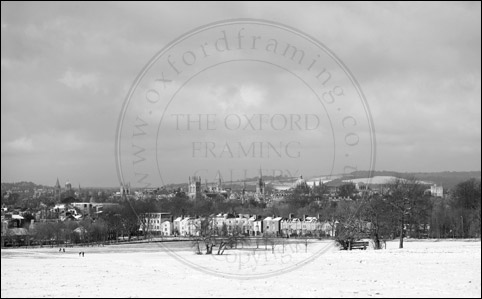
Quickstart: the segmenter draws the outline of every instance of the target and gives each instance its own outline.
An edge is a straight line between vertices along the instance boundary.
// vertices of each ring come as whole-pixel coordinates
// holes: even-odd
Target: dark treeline
[[[443,198],[433,197],[426,193],[424,185],[419,184],[414,178],[408,180],[396,180],[389,184],[385,195],[377,194],[361,200],[347,207],[346,211],[338,211],[338,219],[341,224],[339,228],[339,239],[356,239],[362,237],[371,237],[379,247],[379,239],[393,239],[398,237],[400,241],[400,248],[403,248],[403,238],[407,236],[417,238],[481,238],[481,185],[480,180],[470,179],[455,186],[449,195]]]
[[[221,213],[244,214],[252,214],[264,216],[276,215],[286,217],[291,214],[301,219],[304,215],[316,216],[322,221],[327,221],[337,225],[337,234],[343,237],[351,238],[372,237],[377,243],[379,239],[390,239],[408,236],[416,238],[479,238],[481,234],[481,184],[479,179],[470,179],[455,186],[445,198],[433,197],[425,192],[425,187],[414,180],[396,180],[389,185],[385,194],[376,194],[364,197],[355,196],[355,200],[334,202],[323,199],[321,195],[325,193],[324,187],[316,187],[309,192],[300,188],[295,189],[293,193],[282,201],[269,207],[264,203],[249,199],[244,204],[237,200],[229,201],[222,196],[212,199],[191,200],[181,193],[171,198],[146,198],[141,200],[123,199],[117,207],[106,208],[97,219],[86,218],[80,221],[50,222],[39,222],[30,227],[27,220],[25,226],[29,230],[30,242],[42,243],[47,241],[57,243],[68,242],[77,243],[103,242],[124,237],[128,240],[138,235],[143,218],[139,216],[148,212],[168,212],[175,217],[180,216],[204,216]],[[339,190],[348,194],[353,192],[353,186],[348,184]],[[5,237],[14,239],[15,235]],[[403,237],[400,240],[402,248]]]

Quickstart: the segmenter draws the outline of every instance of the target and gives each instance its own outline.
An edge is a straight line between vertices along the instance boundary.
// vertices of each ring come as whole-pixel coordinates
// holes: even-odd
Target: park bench
[[[363,241],[348,241],[348,248],[346,249],[350,250],[357,249],[366,250],[369,244],[369,242]]]

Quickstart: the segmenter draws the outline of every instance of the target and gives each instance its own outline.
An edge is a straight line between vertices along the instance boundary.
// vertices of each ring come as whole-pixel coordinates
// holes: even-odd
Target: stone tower
[[[193,177],[189,177],[188,190],[188,195],[190,199],[195,199],[200,197],[201,193],[201,178],[200,176],[197,176]]]
[[[260,167],[259,173],[259,177],[258,181],[256,185],[256,198],[259,200],[263,200],[265,196],[265,184],[262,178],[262,171]]]
[[[61,191],[61,187],[59,181],[58,177],[54,188],[54,195],[58,202],[59,201],[60,203]]]
[[[66,196],[68,197],[73,196],[72,187],[71,183],[67,180],[66,184],[65,182]]]

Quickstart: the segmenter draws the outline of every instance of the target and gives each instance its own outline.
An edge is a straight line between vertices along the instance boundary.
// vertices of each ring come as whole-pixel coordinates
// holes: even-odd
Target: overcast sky
[[[263,19],[284,24],[314,37],[332,51],[351,71],[365,95],[376,134],[376,169],[406,172],[462,171],[481,170],[481,2],[465,3],[165,3],[1,3],[1,182],[30,181],[53,186],[58,176],[62,183],[68,179],[75,186],[117,186],[115,143],[118,121],[127,94],[134,80],[146,63],[166,45],[188,31],[212,22],[235,18]],[[261,113],[273,108],[273,97],[278,96],[276,113],[285,114],[295,111],[301,114],[311,110],[309,100],[304,104],[288,102],[289,92],[301,87],[269,67],[243,64],[241,74],[253,74],[248,78],[229,73],[229,67],[215,69],[219,79],[215,85],[205,80],[211,75],[201,76],[178,96],[191,99],[197,93],[215,95],[216,105],[200,95],[195,107],[179,100],[171,106],[168,115],[179,113],[213,113],[223,118],[232,108],[242,115],[250,111]],[[175,131],[172,116],[165,121],[157,137],[169,138],[169,147],[159,147],[168,159],[156,162],[166,164],[161,183],[183,182],[195,167],[203,168],[192,155],[192,142],[200,140]],[[326,145],[301,136],[304,132],[295,133],[281,141],[303,140],[303,161],[248,159],[235,161],[230,167],[275,167],[296,169],[308,176],[326,174],[331,168],[316,168],[313,164],[328,164],[313,151]],[[238,132],[226,138],[224,130],[217,130],[209,140],[232,142],[257,136],[261,140],[278,140],[275,133]],[[211,165],[227,161],[213,159],[204,161]],[[335,155],[333,147],[327,146],[326,156]],[[160,185],[161,181],[153,178],[153,185]],[[317,132],[323,135],[328,124]],[[232,106],[241,101],[245,107]],[[207,179],[215,179],[212,171]],[[265,76],[271,72],[277,76]],[[185,148],[188,156],[182,156]]]

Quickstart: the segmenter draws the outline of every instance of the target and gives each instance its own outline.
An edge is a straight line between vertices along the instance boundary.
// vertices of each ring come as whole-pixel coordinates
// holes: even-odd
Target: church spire
[[[58,177],[57,176],[57,180],[54,188],[55,195],[58,201],[60,201],[61,193],[61,188]]]

